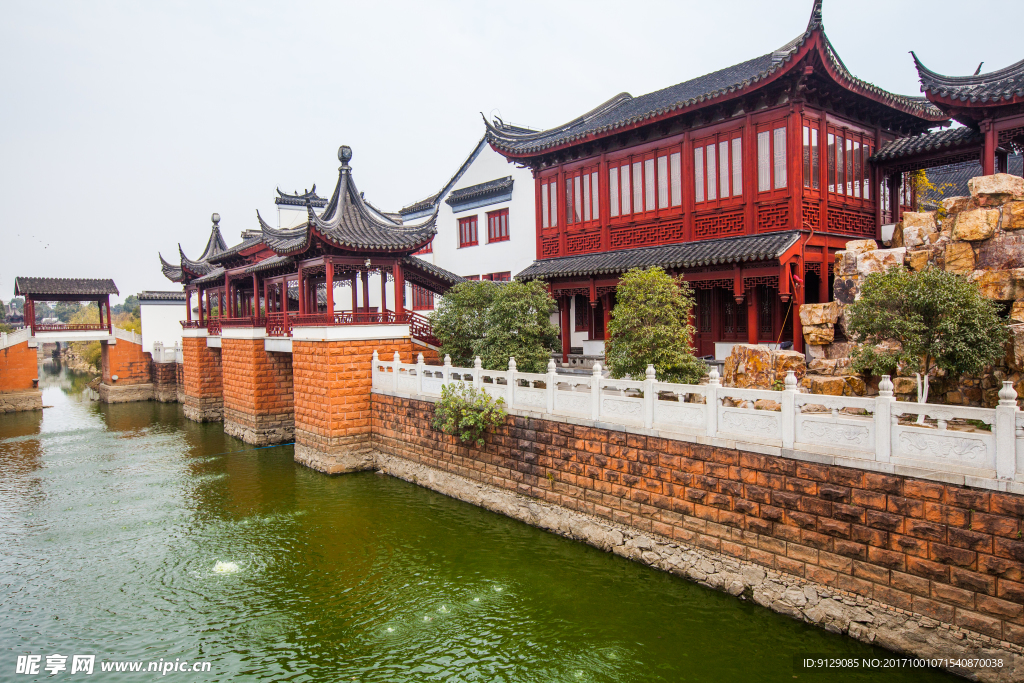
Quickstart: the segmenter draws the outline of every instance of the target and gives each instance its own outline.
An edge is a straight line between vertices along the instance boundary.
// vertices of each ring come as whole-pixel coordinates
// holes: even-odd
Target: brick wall
[[[480,482],[593,515],[855,593],[998,639],[1024,645],[1024,497],[727,449],[532,418],[509,416],[506,427],[488,436],[485,449],[467,448],[429,427],[433,404],[374,393],[372,397],[373,446],[378,450]]]
[[[125,340],[119,339],[116,344],[101,343],[102,351],[102,383],[109,385],[113,384],[122,385],[147,384],[151,382],[151,354],[143,351],[142,346]],[[115,382],[111,379],[114,374],[119,378]]]
[[[177,402],[178,364],[173,362],[158,363],[154,362],[151,366],[151,372],[152,382],[154,386],[154,396],[158,401],[165,402]]]
[[[260,445],[290,441],[294,436],[292,354],[265,352],[263,339],[222,339],[223,404],[225,431],[250,443]]]
[[[26,341],[0,350],[0,392],[9,392],[29,390],[33,388],[33,380],[38,378],[38,365],[37,348],[28,348],[28,342]]]
[[[293,341],[294,414],[295,424],[296,459],[320,471],[335,473],[359,467],[345,464],[344,458],[359,458],[370,451],[371,359],[374,349],[383,358],[391,358],[397,350],[405,362],[413,362],[416,354],[423,352],[428,363],[437,363],[436,353],[405,339],[357,341]]]
[[[204,337],[182,339],[183,356],[182,389],[181,398],[185,415],[190,419],[201,422],[222,420],[222,409],[223,405],[222,392],[221,349],[208,347]]]

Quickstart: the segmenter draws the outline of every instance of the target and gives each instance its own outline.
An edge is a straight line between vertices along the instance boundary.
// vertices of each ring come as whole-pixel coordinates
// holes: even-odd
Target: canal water
[[[0,681],[34,680],[15,671],[18,655],[43,655],[38,680],[323,681],[643,682],[858,681],[922,681],[959,680],[935,670],[835,670],[825,673],[794,670],[794,656],[885,657],[887,652],[813,628],[756,606],[395,479],[370,473],[328,477],[294,464],[290,445],[256,450],[223,434],[220,424],[198,425],[185,419],[178,404],[99,404],[81,377],[47,364],[41,371],[45,411],[0,417]],[[100,662],[209,662],[206,673],[103,673]],[[94,675],[69,674],[76,653],[96,656]],[[67,656],[67,669],[51,677],[42,669],[51,653]]]

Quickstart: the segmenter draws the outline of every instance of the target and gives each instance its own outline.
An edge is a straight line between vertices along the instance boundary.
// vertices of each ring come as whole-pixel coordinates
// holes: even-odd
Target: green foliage
[[[698,383],[707,372],[706,364],[691,353],[691,341],[694,331],[689,322],[689,313],[695,303],[689,285],[683,279],[670,276],[660,266],[646,269],[635,268],[622,275],[616,291],[616,302],[609,326],[610,339],[606,346],[605,354],[612,377],[621,378],[627,374],[636,379],[644,378],[648,364],[652,364],[660,381],[684,383]]]
[[[482,448],[485,442],[483,435],[489,427],[499,427],[503,425],[507,414],[504,408],[504,400],[500,398],[496,400],[484,391],[463,383],[459,382],[443,386],[441,400],[435,404],[435,409],[432,427],[449,435],[457,436],[462,443],[473,443]]]
[[[557,309],[557,305],[548,292],[544,283],[537,281],[528,282],[514,281],[495,286],[495,293],[484,315],[484,335],[473,344],[473,351],[480,357],[484,369],[500,370],[508,368],[509,357],[515,357],[518,369],[523,372],[542,373],[546,371],[551,351],[558,343],[558,331],[549,318]]]
[[[0,322],[0,333],[5,333],[9,334],[14,332],[14,327],[4,322]]]
[[[80,302],[57,302],[55,306],[55,314],[57,318],[66,323],[71,322],[73,316],[81,310],[82,306]]]
[[[471,367],[476,356],[480,356],[484,369],[507,369],[510,356],[516,359],[518,369],[525,372],[545,372],[551,349],[558,344],[558,330],[550,321],[550,315],[558,308],[542,282],[513,282],[498,284],[487,281],[468,281],[453,287],[441,300],[432,318],[433,332],[441,342],[440,353],[450,355],[454,366]]]
[[[136,295],[128,295],[121,304],[118,304],[111,307],[112,312],[116,314],[121,313],[137,316],[139,315],[139,303]]]
[[[846,308],[848,334],[860,345],[853,352],[853,367],[860,372],[869,371],[877,375],[894,373],[902,365],[927,377],[936,367],[957,374],[977,372],[1003,354],[1007,331],[996,303],[982,297],[976,285],[962,276],[936,269],[913,272],[900,267],[868,275],[861,286],[860,298]]]
[[[441,299],[431,318],[434,335],[441,341],[440,355],[449,355],[454,366],[472,367],[475,352],[473,346],[483,335],[486,311],[491,304],[498,288],[494,283],[487,281],[466,281],[450,289]]]

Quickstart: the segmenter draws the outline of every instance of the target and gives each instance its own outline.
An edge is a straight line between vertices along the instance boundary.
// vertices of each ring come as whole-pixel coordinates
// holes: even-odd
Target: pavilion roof
[[[746,236],[695,241],[679,244],[647,247],[540,260],[516,275],[517,279],[529,280],[613,274],[619,274],[636,267],[691,268],[723,264],[770,260],[779,258],[798,241],[801,231],[785,231]]]
[[[337,185],[327,206],[319,216],[314,212],[311,205],[307,204],[308,222],[294,228],[287,229],[273,228],[257,214],[264,243],[279,255],[294,254],[304,251],[311,245],[315,236],[329,245],[351,251],[413,252],[428,243],[436,233],[436,210],[423,222],[413,225],[405,225],[399,216],[382,212],[366,202],[356,187],[349,164],[352,154],[350,147],[342,146],[339,150],[340,167]]]
[[[822,21],[821,0],[815,0],[806,31],[774,52],[638,97],[623,92],[572,121],[545,131],[527,133],[519,132],[497,118],[494,123],[485,120],[488,139],[495,148],[517,155],[534,154],[589,138],[603,137],[620,129],[692,107],[701,108],[719,98],[761,82],[788,68],[794,58],[811,38],[820,33],[823,60],[845,85],[891,108],[918,119],[924,125],[946,120],[946,115],[925,98],[893,94],[855,77],[845,66],[825,34]]]
[[[112,279],[60,278],[22,277],[15,277],[15,296],[42,295],[54,295],[67,296],[80,295],[86,298],[111,294],[120,294]]]
[[[1000,104],[1018,97],[1024,97],[1024,60],[1018,62],[1002,69],[983,74],[957,77],[941,75],[925,67],[914,52],[912,53],[921,83],[921,89],[924,93],[965,103],[985,105]]]
[[[983,135],[972,128],[965,126],[932,131],[915,136],[898,138],[885,144],[871,157],[871,161],[880,162],[891,161],[903,158],[964,147],[980,145],[983,140]]]
[[[312,189],[304,191],[302,194],[297,193],[291,194],[282,192],[279,188],[276,190],[278,195],[275,199],[275,204],[279,206],[305,206],[307,203],[316,208],[324,208],[327,204],[327,200],[316,195],[316,185],[313,184]]]
[[[497,195],[506,194],[512,190],[514,181],[511,175],[505,177],[452,191],[445,201],[452,206],[459,205]]]
[[[139,293],[137,297],[140,302],[155,301],[185,301],[185,293],[181,291],[151,291],[147,290]]]

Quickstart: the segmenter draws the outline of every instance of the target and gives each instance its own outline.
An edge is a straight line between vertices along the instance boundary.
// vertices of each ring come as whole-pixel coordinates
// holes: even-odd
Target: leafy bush
[[[1003,355],[1007,332],[996,303],[982,297],[976,284],[959,275],[932,268],[914,273],[900,267],[866,276],[860,290],[860,298],[847,307],[847,331],[852,340],[859,343],[852,355],[854,369],[875,374],[894,374],[902,366],[923,376],[923,387],[917,399],[921,402],[927,401],[929,375],[937,368],[956,374],[977,372]]]
[[[659,381],[683,383],[698,383],[707,372],[707,365],[691,352],[691,340],[695,330],[689,322],[689,313],[695,303],[688,284],[680,277],[671,277],[660,266],[645,269],[635,268],[621,276],[616,292],[616,304],[613,309],[608,331],[610,336],[605,353],[611,376],[619,379],[627,374],[634,378],[644,378],[648,364],[654,365]]]
[[[462,443],[475,443],[479,448],[485,444],[483,434],[490,427],[499,427],[504,424],[506,416],[503,399],[494,399],[484,391],[463,383],[459,382],[443,386],[441,400],[436,403],[432,427],[449,435],[457,436]]]
[[[475,353],[473,346],[482,337],[485,326],[485,315],[496,293],[497,287],[494,283],[487,281],[466,281],[450,289],[440,300],[436,310],[431,317],[433,332],[441,343],[440,355],[449,355],[454,365],[464,367],[472,366]]]
[[[538,281],[526,282],[514,281],[496,286],[496,292],[485,312],[483,336],[474,343],[474,352],[480,357],[484,369],[500,370],[507,368],[510,357],[515,357],[518,369],[523,372],[545,373],[552,349],[558,344],[558,330],[550,321],[551,314],[557,310],[557,305],[549,294],[545,285]]]

